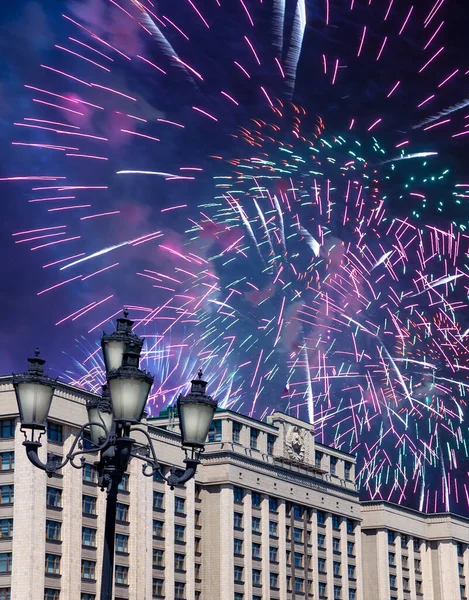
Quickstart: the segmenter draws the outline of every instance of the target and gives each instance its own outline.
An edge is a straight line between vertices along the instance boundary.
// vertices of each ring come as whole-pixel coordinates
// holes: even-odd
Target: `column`
[[[174,510],[174,504],[175,492],[169,486],[165,486],[165,522],[164,526],[165,546],[165,582],[164,584],[165,600],[174,600],[174,556],[175,544],[174,529],[175,525]]]
[[[362,540],[361,523],[359,522],[355,528],[355,557],[356,567],[357,589],[357,600],[364,600],[364,592],[363,569]]]
[[[420,547],[421,560],[422,566],[422,589],[424,600],[433,600],[438,597],[435,593],[433,577],[432,558],[432,551],[429,545],[427,548],[427,543],[423,542]]]
[[[220,490],[220,531],[221,535],[220,546],[220,600],[228,600],[234,597],[234,563],[233,559],[234,537],[233,521],[234,505],[233,490],[227,486],[223,486]]]
[[[63,478],[63,485],[62,538],[61,581],[61,596],[70,600],[80,600],[80,586],[76,583],[81,581],[81,552],[76,550],[81,547],[82,539],[82,503],[83,473],[81,469],[75,469],[69,464],[62,470]],[[77,431],[64,426],[64,432],[66,436],[63,447],[64,457],[68,453],[75,438]]]
[[[285,500],[279,500],[278,513],[278,525],[279,547],[279,574],[280,600],[287,600],[287,579],[286,556],[286,507]]]
[[[347,546],[347,523],[345,518],[342,518],[340,526],[340,538],[341,560],[342,582],[342,597],[348,599],[349,595],[348,565]]]
[[[331,599],[333,596],[334,581],[333,574],[333,564],[334,560],[333,549],[333,543],[332,520],[331,515],[327,512],[326,521],[326,558],[327,562],[326,566],[327,572],[327,583],[328,595]]]
[[[377,545],[378,583],[378,598],[375,600],[387,600],[390,595],[389,590],[390,590],[389,567],[389,557],[388,534],[387,530],[378,530],[376,536]]]
[[[195,600],[195,480],[194,478],[185,483],[186,495],[186,566],[186,596],[187,600]]]
[[[245,598],[251,600],[253,594],[252,577],[252,499],[251,494],[245,493],[243,501],[243,507],[244,539],[243,543],[244,547],[244,562]]]
[[[403,600],[404,597],[403,592],[403,583],[402,578],[403,574],[402,567],[402,556],[401,541],[401,537],[400,533],[396,532],[395,537],[395,544],[396,566],[397,587],[398,589],[397,594],[398,600]]]
[[[14,504],[13,508],[14,532],[12,550],[11,596],[16,600],[44,600],[45,573],[45,532],[46,510],[46,481],[50,481],[44,472],[32,465],[26,455],[25,448],[22,444],[24,438],[18,422],[14,441],[15,467],[12,480],[14,484]],[[46,449],[44,445],[39,451],[39,456],[42,461],[46,461]],[[46,445],[45,435],[43,439]]]
[[[416,597],[416,591],[415,560],[415,556],[414,551],[413,540],[409,539],[407,548],[408,548],[409,573],[410,585],[410,594],[412,598]]]
[[[261,541],[262,587],[262,594],[263,598],[270,598],[270,553],[269,530],[269,500],[268,496],[264,495],[261,502],[261,526],[262,530]]]
[[[311,515],[312,544],[312,558],[313,580],[313,597],[317,598],[319,594],[319,590],[318,581],[319,577],[318,568],[318,538],[317,515],[317,510],[312,508]]]

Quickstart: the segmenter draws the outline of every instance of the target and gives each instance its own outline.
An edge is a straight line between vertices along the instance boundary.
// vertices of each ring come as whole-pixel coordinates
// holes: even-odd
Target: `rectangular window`
[[[268,455],[272,455],[274,454],[274,450],[276,438],[274,435],[270,434],[268,434],[267,437],[267,453]]]
[[[153,520],[153,537],[163,537],[163,532],[164,522],[162,521],[157,520]]]
[[[14,500],[14,486],[15,485],[12,484],[8,485],[4,485],[0,486],[0,504],[2,505],[9,504],[13,504]]]
[[[457,544],[457,554],[459,557],[463,557],[464,553],[464,544],[463,544],[459,542]]]
[[[390,566],[394,566],[396,565],[395,558],[395,553],[388,552],[388,561]]]
[[[294,536],[294,541],[298,543],[301,543],[303,540],[303,530],[299,528],[295,527],[293,529]]]
[[[185,514],[185,498],[175,497],[175,513],[184,514]]]
[[[274,521],[269,521],[269,535],[272,537],[277,537],[278,535],[278,523]]]
[[[326,573],[326,559],[322,558],[318,558],[318,572],[321,573]]]
[[[392,574],[391,573],[389,577],[390,581],[390,587],[392,588],[396,588],[396,575]]]
[[[355,567],[356,566],[348,564],[348,577],[352,579],[356,578],[355,577]]]
[[[242,529],[243,525],[243,516],[241,513],[235,512],[234,515],[234,528],[238,529]]]
[[[338,515],[333,514],[332,517],[332,527],[337,530],[340,529],[341,519]]]
[[[48,507],[59,508],[62,506],[62,490],[56,488],[48,487],[47,488],[46,503]]]
[[[348,518],[346,522],[347,526],[347,533],[351,535],[352,534],[354,533],[355,527],[355,523],[353,520],[349,519]]]
[[[116,520],[124,522],[128,522],[128,515],[129,509],[128,505],[120,503],[117,503],[117,507]]]
[[[328,597],[327,596],[327,587],[326,583],[320,582],[319,583],[319,597],[322,598]]]
[[[90,580],[94,580],[95,578],[95,565],[96,565],[95,561],[86,560],[82,560],[81,573],[82,579]]]
[[[315,451],[315,466],[317,469],[321,469],[322,461],[323,457],[323,453],[319,451]]]
[[[336,469],[338,460],[337,457],[333,456],[331,456],[330,459],[330,474],[332,475],[336,475]]]
[[[60,596],[60,590],[49,588],[45,588],[44,591],[44,600],[59,600]]]
[[[340,569],[341,565],[340,562],[334,561],[333,564],[333,572],[334,576],[340,576]]]
[[[261,506],[261,494],[257,492],[252,492],[251,498],[252,502],[252,506],[257,508]]]
[[[96,472],[92,464],[85,464],[84,468],[83,469],[83,481],[88,482],[95,483],[96,481]]]
[[[420,552],[420,550],[421,540],[418,538],[414,538],[413,540],[414,552]]]
[[[252,583],[255,585],[260,585],[261,583],[261,571],[259,570],[253,569],[252,572]]]
[[[11,600],[11,590],[12,589],[3,587],[4,588],[0,588],[0,600]]]
[[[322,511],[318,510],[317,513],[317,522],[320,526],[321,525],[325,524],[326,520],[326,514]]]
[[[128,491],[129,487],[129,476],[128,474],[124,474],[123,473],[122,478],[118,486],[118,490],[121,491]]]
[[[294,555],[294,563],[296,567],[298,567],[302,568],[303,566],[303,562],[304,558],[302,553],[295,552]]]
[[[153,552],[153,566],[158,567],[163,567],[164,565],[164,550],[160,549],[155,549],[154,547]]]
[[[123,585],[127,585],[128,583],[128,567],[120,565],[116,565],[115,568],[115,583],[118,584]]]
[[[270,573],[270,588],[278,588],[278,574],[274,573]]]
[[[8,452],[1,452],[0,455],[0,470],[4,471],[9,470],[13,470],[15,461],[14,460],[14,454],[13,450]]]
[[[324,549],[325,548],[325,544],[326,536],[323,534],[318,534],[318,546],[320,549]]]
[[[235,565],[234,568],[234,580],[235,582],[239,582],[243,581],[243,568]]]
[[[234,502],[238,503],[242,503],[243,502],[244,494],[244,489],[236,486],[233,489],[234,498]]]
[[[55,423],[48,422],[47,427],[47,437],[49,441],[57,442],[62,443],[63,441],[63,434],[62,425]]]
[[[80,600],[95,600],[96,596],[94,594],[82,593],[80,598],[82,599]],[[1,596],[0,599],[1,600]]]
[[[116,550],[117,552],[128,553],[128,542],[129,538],[127,535],[121,534],[116,534]]]
[[[466,597],[466,586],[462,584],[460,584],[460,595],[462,599],[465,599]]]
[[[185,526],[180,525],[176,524],[174,529],[175,541],[182,542],[184,541],[185,537]]]
[[[253,449],[257,449],[258,442],[259,430],[258,430],[254,428],[250,428],[250,448]]]
[[[234,595],[234,600],[243,600],[243,594],[239,592],[235,592]]]
[[[232,441],[235,443],[239,443],[240,441],[241,424],[238,422],[232,422]]]
[[[416,591],[417,593],[421,593],[422,591],[422,581],[420,580],[416,580]]]
[[[349,600],[356,600],[356,589],[349,589]]]
[[[302,519],[303,515],[303,507],[296,504],[293,505],[293,510],[294,518],[301,519]]]
[[[185,554],[175,553],[174,558],[174,568],[181,571],[185,570]]]
[[[46,540],[61,541],[61,523],[56,521],[46,520]]]
[[[354,546],[355,546],[354,542],[348,541],[347,544],[347,550],[348,556],[354,556]]]
[[[403,578],[403,588],[405,592],[408,592],[409,590],[409,578]]]
[[[252,517],[252,531],[255,532],[260,532],[260,518],[256,517]]]
[[[159,596],[163,597],[164,593],[164,580],[162,579],[158,579],[154,578],[153,580],[152,589],[152,595],[155,596]]]
[[[304,591],[304,580],[300,578],[295,578],[295,592],[299,593],[303,593]]]
[[[213,421],[209,429],[208,434],[208,442],[214,442],[221,441],[222,439],[222,421],[220,420],[216,420],[218,421]]]
[[[60,574],[60,562],[61,558],[59,555],[51,554],[46,554],[45,559],[45,572],[48,574]]]
[[[344,471],[345,479],[350,481],[351,479],[352,463],[350,463],[347,461],[345,461],[344,466]]]
[[[401,547],[407,548],[408,547],[409,537],[407,534],[401,534]]]
[[[278,548],[270,546],[269,551],[269,558],[270,562],[278,562]]]
[[[87,527],[83,527],[82,530],[82,545],[92,547],[96,547],[96,529],[91,528]]]
[[[82,509],[84,514],[88,514],[95,515],[96,513],[96,498],[91,496],[85,495],[83,495],[82,502]]]
[[[278,499],[274,497],[269,496],[269,511],[273,512],[277,512],[278,508]]]
[[[388,543],[390,544],[394,544],[395,538],[395,532],[391,530],[388,530]]]
[[[261,545],[257,543],[253,543],[252,546],[252,558],[260,558],[261,546]]]
[[[8,553],[0,553],[0,573],[11,573],[12,557],[12,553],[10,552]]]
[[[340,586],[334,586],[334,600],[340,600],[342,597],[342,587]]]
[[[153,491],[153,509],[161,509],[163,508],[164,500],[164,493],[156,491]]]
[[[3,439],[10,438],[14,438],[15,435],[16,423],[15,419],[5,419],[0,421],[0,438]],[[1,597],[0,595],[0,600],[2,600]]]
[[[236,538],[234,538],[234,554],[237,555],[242,555],[243,553],[242,549],[243,547],[243,540]]]
[[[0,539],[7,538],[11,538],[13,535],[13,520],[12,518],[8,519],[1,519],[0,522]],[[0,595],[0,600],[1,600],[1,596]]]
[[[333,551],[337,553],[340,553],[340,539],[338,538],[333,538]]]
[[[175,582],[174,588],[175,596],[176,599],[184,599],[185,595],[185,583],[179,582]]]

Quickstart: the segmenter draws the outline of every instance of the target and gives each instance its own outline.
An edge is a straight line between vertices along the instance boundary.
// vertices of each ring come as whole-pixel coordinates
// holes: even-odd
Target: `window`
[[[390,566],[395,566],[395,553],[388,552],[388,561]]]
[[[354,556],[354,542],[348,541],[347,544],[347,552],[348,556]]]
[[[317,522],[320,526],[321,525],[325,524],[326,520],[326,516],[324,512],[318,510],[317,513]]]
[[[154,548],[153,551],[153,566],[159,567],[163,567],[164,565],[164,550]]]
[[[234,600],[243,600],[243,594],[238,592],[235,592],[234,595]]]
[[[298,567],[302,568],[303,566],[303,558],[304,558],[302,553],[295,552],[294,555],[294,563],[296,567]]]
[[[252,500],[252,506],[255,507],[260,507],[261,505],[261,494],[257,492],[252,492],[251,498]]]
[[[62,425],[55,423],[48,422],[47,427],[47,436],[49,441],[58,442],[60,443],[63,442],[63,434]]]
[[[153,492],[153,509],[163,509],[164,495],[162,492],[154,491]]]
[[[391,530],[388,530],[388,543],[390,544],[394,544],[395,540],[395,532]]]
[[[324,549],[325,548],[325,544],[326,536],[323,534],[318,534],[318,546],[320,549]]]
[[[259,570],[253,569],[252,572],[252,583],[255,585],[260,585],[261,583],[261,571]]]
[[[340,562],[334,561],[333,564],[333,572],[334,576],[340,576]]]
[[[174,558],[174,566],[176,570],[184,570],[185,558],[185,554],[175,553]]]
[[[345,479],[347,480],[351,480],[351,478],[352,464],[347,461],[345,461],[344,466],[344,471]]]
[[[422,591],[422,581],[420,580],[416,580],[416,591],[417,593],[421,593]]]
[[[61,537],[61,523],[56,521],[46,520],[46,540],[60,541]]]
[[[257,447],[259,432],[258,430],[254,428],[250,428],[250,448],[253,449],[257,449]]]
[[[128,474],[124,474],[123,473],[122,478],[118,486],[118,490],[121,491],[128,491],[129,485],[129,476]]]
[[[269,535],[272,537],[277,537],[278,533],[278,523],[274,521],[269,521]]]
[[[408,592],[410,588],[409,587],[409,578],[403,578],[403,588],[405,592]]]
[[[356,600],[356,589],[349,589],[349,600]]]
[[[261,545],[257,543],[253,543],[252,546],[252,558],[260,558]]]
[[[180,525],[176,524],[175,527],[174,533],[175,537],[175,541],[179,542],[183,542],[185,537],[185,526]]]
[[[7,438],[12,438],[15,436],[15,432],[16,424],[15,419],[5,419],[0,421],[0,438],[4,439]],[[2,600],[1,597],[0,595],[0,600]]]
[[[340,539],[338,538],[333,538],[333,552],[340,553]]]
[[[464,553],[464,544],[463,544],[459,542],[457,544],[457,556],[462,557],[463,557]]]
[[[458,573],[460,576],[464,576],[464,565],[462,563],[458,563]]]
[[[332,517],[332,527],[337,530],[340,529],[341,519],[338,515],[333,514]]]
[[[13,520],[12,518],[10,519],[1,519],[0,522],[0,539],[5,538],[9,538],[13,536]],[[1,600],[1,596],[0,595],[0,600]]]
[[[274,448],[276,439],[274,435],[270,434],[268,434],[267,437],[267,454],[269,455],[273,455],[274,453]]]
[[[315,451],[315,466],[317,469],[321,469],[322,460],[323,456],[323,453],[319,451]]]
[[[278,574],[274,573],[270,573],[270,588],[277,588],[278,586]]]
[[[175,582],[174,590],[176,599],[183,599],[185,595],[185,583],[179,582]]]
[[[353,520],[349,519],[348,518],[346,522],[347,526],[347,533],[349,534],[353,534],[355,529],[355,523]]]
[[[414,538],[413,541],[414,551],[416,552],[420,552],[420,550],[421,540],[418,538]]]
[[[9,588],[0,588],[0,600],[11,600],[11,589]]]
[[[87,546],[96,547],[96,529],[91,528],[87,527],[83,527],[82,530],[82,545]]]
[[[232,425],[232,441],[239,444],[240,440],[241,424],[237,422],[233,422]]]
[[[5,504],[12,504],[14,501],[14,487],[11,483],[10,485],[6,485],[0,486],[0,504],[4,505]]]
[[[327,593],[327,587],[326,583],[320,582],[319,583],[319,597],[322,598],[326,597]]]
[[[82,578],[82,579],[93,580],[95,579],[95,561],[86,560],[82,560],[81,574]]]
[[[235,582],[239,582],[243,581],[243,568],[235,565],[234,568],[234,580]]]
[[[157,520],[153,520],[153,537],[163,537],[163,532],[164,522],[162,521]]]
[[[129,538],[127,535],[121,534],[116,534],[116,551],[119,552],[127,553],[128,551],[128,542]]]
[[[60,596],[60,590],[49,588],[45,588],[44,591],[44,600],[59,600]]]
[[[252,517],[252,531],[255,532],[260,532],[260,518],[256,517]]]
[[[407,534],[401,534],[401,546],[406,548],[408,547],[409,537]]]
[[[128,512],[129,508],[127,504],[117,503],[117,509],[116,518],[118,521],[127,522],[128,520]]]
[[[348,567],[348,576],[350,579],[354,579],[355,577],[355,566],[349,564]]]
[[[299,528],[295,527],[293,529],[294,537],[294,541],[298,543],[301,543],[303,540],[303,530]]]
[[[94,468],[91,464],[85,464],[84,468],[83,469],[83,481],[88,482],[95,483],[96,481],[96,472]]]
[[[234,541],[234,554],[237,555],[242,555],[243,542],[241,539],[235,538]]]
[[[302,593],[304,590],[304,580],[300,578],[295,578],[295,592]]]
[[[277,512],[278,508],[278,499],[274,497],[269,496],[269,511],[273,512]]]
[[[222,439],[222,424],[221,420],[216,420],[218,421],[213,421],[209,429],[208,434],[208,442],[212,442],[221,441]]]
[[[159,596],[163,597],[164,593],[164,580],[162,579],[158,579],[154,578],[153,580],[152,591],[152,595],[155,596]]]
[[[342,587],[340,586],[334,586],[334,600],[340,600],[342,597]]]
[[[61,557],[59,555],[51,554],[45,554],[45,572],[51,574],[60,574],[60,561]]]
[[[11,573],[12,557],[12,553],[10,552],[8,553],[0,553],[0,573]]]
[[[293,506],[293,510],[294,518],[301,519],[303,516],[303,507],[299,505],[295,504]]]
[[[46,502],[48,507],[58,508],[62,506],[62,492],[60,489],[49,487],[47,487],[47,491]]]
[[[8,452],[1,452],[0,455],[0,470],[4,471],[7,470],[13,470],[14,468],[14,454],[13,450]]]
[[[81,600],[95,600],[96,596],[94,594],[82,593],[81,596]]]
[[[123,585],[127,585],[128,583],[128,567],[120,565],[116,565],[115,568],[115,583],[118,584]]]
[[[462,584],[460,584],[460,594],[461,598],[466,598],[466,586]]]
[[[392,574],[391,573],[389,577],[390,581],[390,587],[392,588],[396,588],[396,575]]]
[[[96,498],[91,496],[85,495],[83,495],[82,501],[82,505],[83,513],[88,514],[95,515],[96,513]]]
[[[238,503],[242,503],[243,501],[244,496],[244,492],[243,488],[237,487],[236,486],[233,488],[234,498],[234,502]]]
[[[243,520],[243,516],[241,513],[235,512],[234,515],[234,528],[241,529],[242,529],[243,525],[242,526]]]
[[[326,559],[322,558],[318,558],[318,572],[321,573],[326,573]]]
[[[195,563],[194,567],[195,567],[194,575],[196,580],[200,580],[201,576],[201,564],[199,563]]]
[[[269,558],[270,562],[278,562],[278,548],[270,546],[269,551]]]
[[[332,475],[336,475],[336,469],[338,460],[337,457],[333,456],[331,456],[330,459],[330,474]]]

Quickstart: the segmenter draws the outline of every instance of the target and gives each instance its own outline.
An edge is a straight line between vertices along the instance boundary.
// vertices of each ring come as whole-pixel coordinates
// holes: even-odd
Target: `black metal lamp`
[[[90,426],[91,440],[97,447],[104,442],[112,429],[113,419],[113,415],[112,404],[109,390],[107,385],[102,385],[102,398],[95,398],[87,400],[87,405],[88,421],[93,424]]]
[[[116,331],[109,335],[103,332],[101,343],[106,371],[107,372],[121,367],[123,358],[126,348],[130,344],[134,344],[139,348],[139,354],[145,341],[132,332],[134,321],[128,319],[128,312],[126,309],[123,311],[124,317],[117,319],[117,326]]]

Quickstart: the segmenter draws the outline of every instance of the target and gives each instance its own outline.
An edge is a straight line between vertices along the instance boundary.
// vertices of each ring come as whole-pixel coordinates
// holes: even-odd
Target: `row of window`
[[[164,509],[164,493],[157,491],[153,491],[153,509]],[[174,512],[177,514],[185,515],[185,499],[177,496],[174,499]]]
[[[164,580],[155,578],[153,580],[153,585],[152,596],[165,598],[164,584]],[[174,595],[175,599],[185,599],[185,583],[179,582],[174,582]],[[196,599],[200,599],[200,592],[196,591],[195,594]]]
[[[60,590],[49,588],[44,588],[44,600],[60,600]],[[12,600],[11,592],[11,588],[0,588],[0,600]],[[94,595],[96,594],[82,593],[79,600],[95,600],[96,596]]]
[[[396,554],[392,552],[388,552],[388,558],[389,566],[393,567],[396,566]],[[407,569],[409,566],[409,561],[408,556],[402,554],[401,559],[401,563],[403,568]],[[419,559],[414,559],[414,569],[417,571],[421,571],[421,560]]]
[[[389,578],[390,582],[390,589],[397,589],[397,576],[391,573]],[[402,578],[404,592],[410,592],[410,580],[407,576]],[[422,593],[422,580],[415,580],[416,589],[416,593]]]
[[[16,423],[16,419],[4,419],[0,421],[0,439],[15,438]],[[50,441],[63,442],[63,434],[62,425],[56,423],[48,422],[47,429],[47,436]]]
[[[413,544],[414,551],[419,552],[422,541],[418,538],[412,538],[406,534],[400,534],[400,542],[402,548],[407,548],[411,540]],[[398,535],[395,531],[391,530],[387,530],[388,539],[388,543],[392,545],[395,544]]]
[[[158,520],[153,520],[153,537],[164,537],[164,528],[165,524],[164,521]],[[176,524],[174,526],[174,535],[175,541],[180,542],[185,542],[185,526]]]

